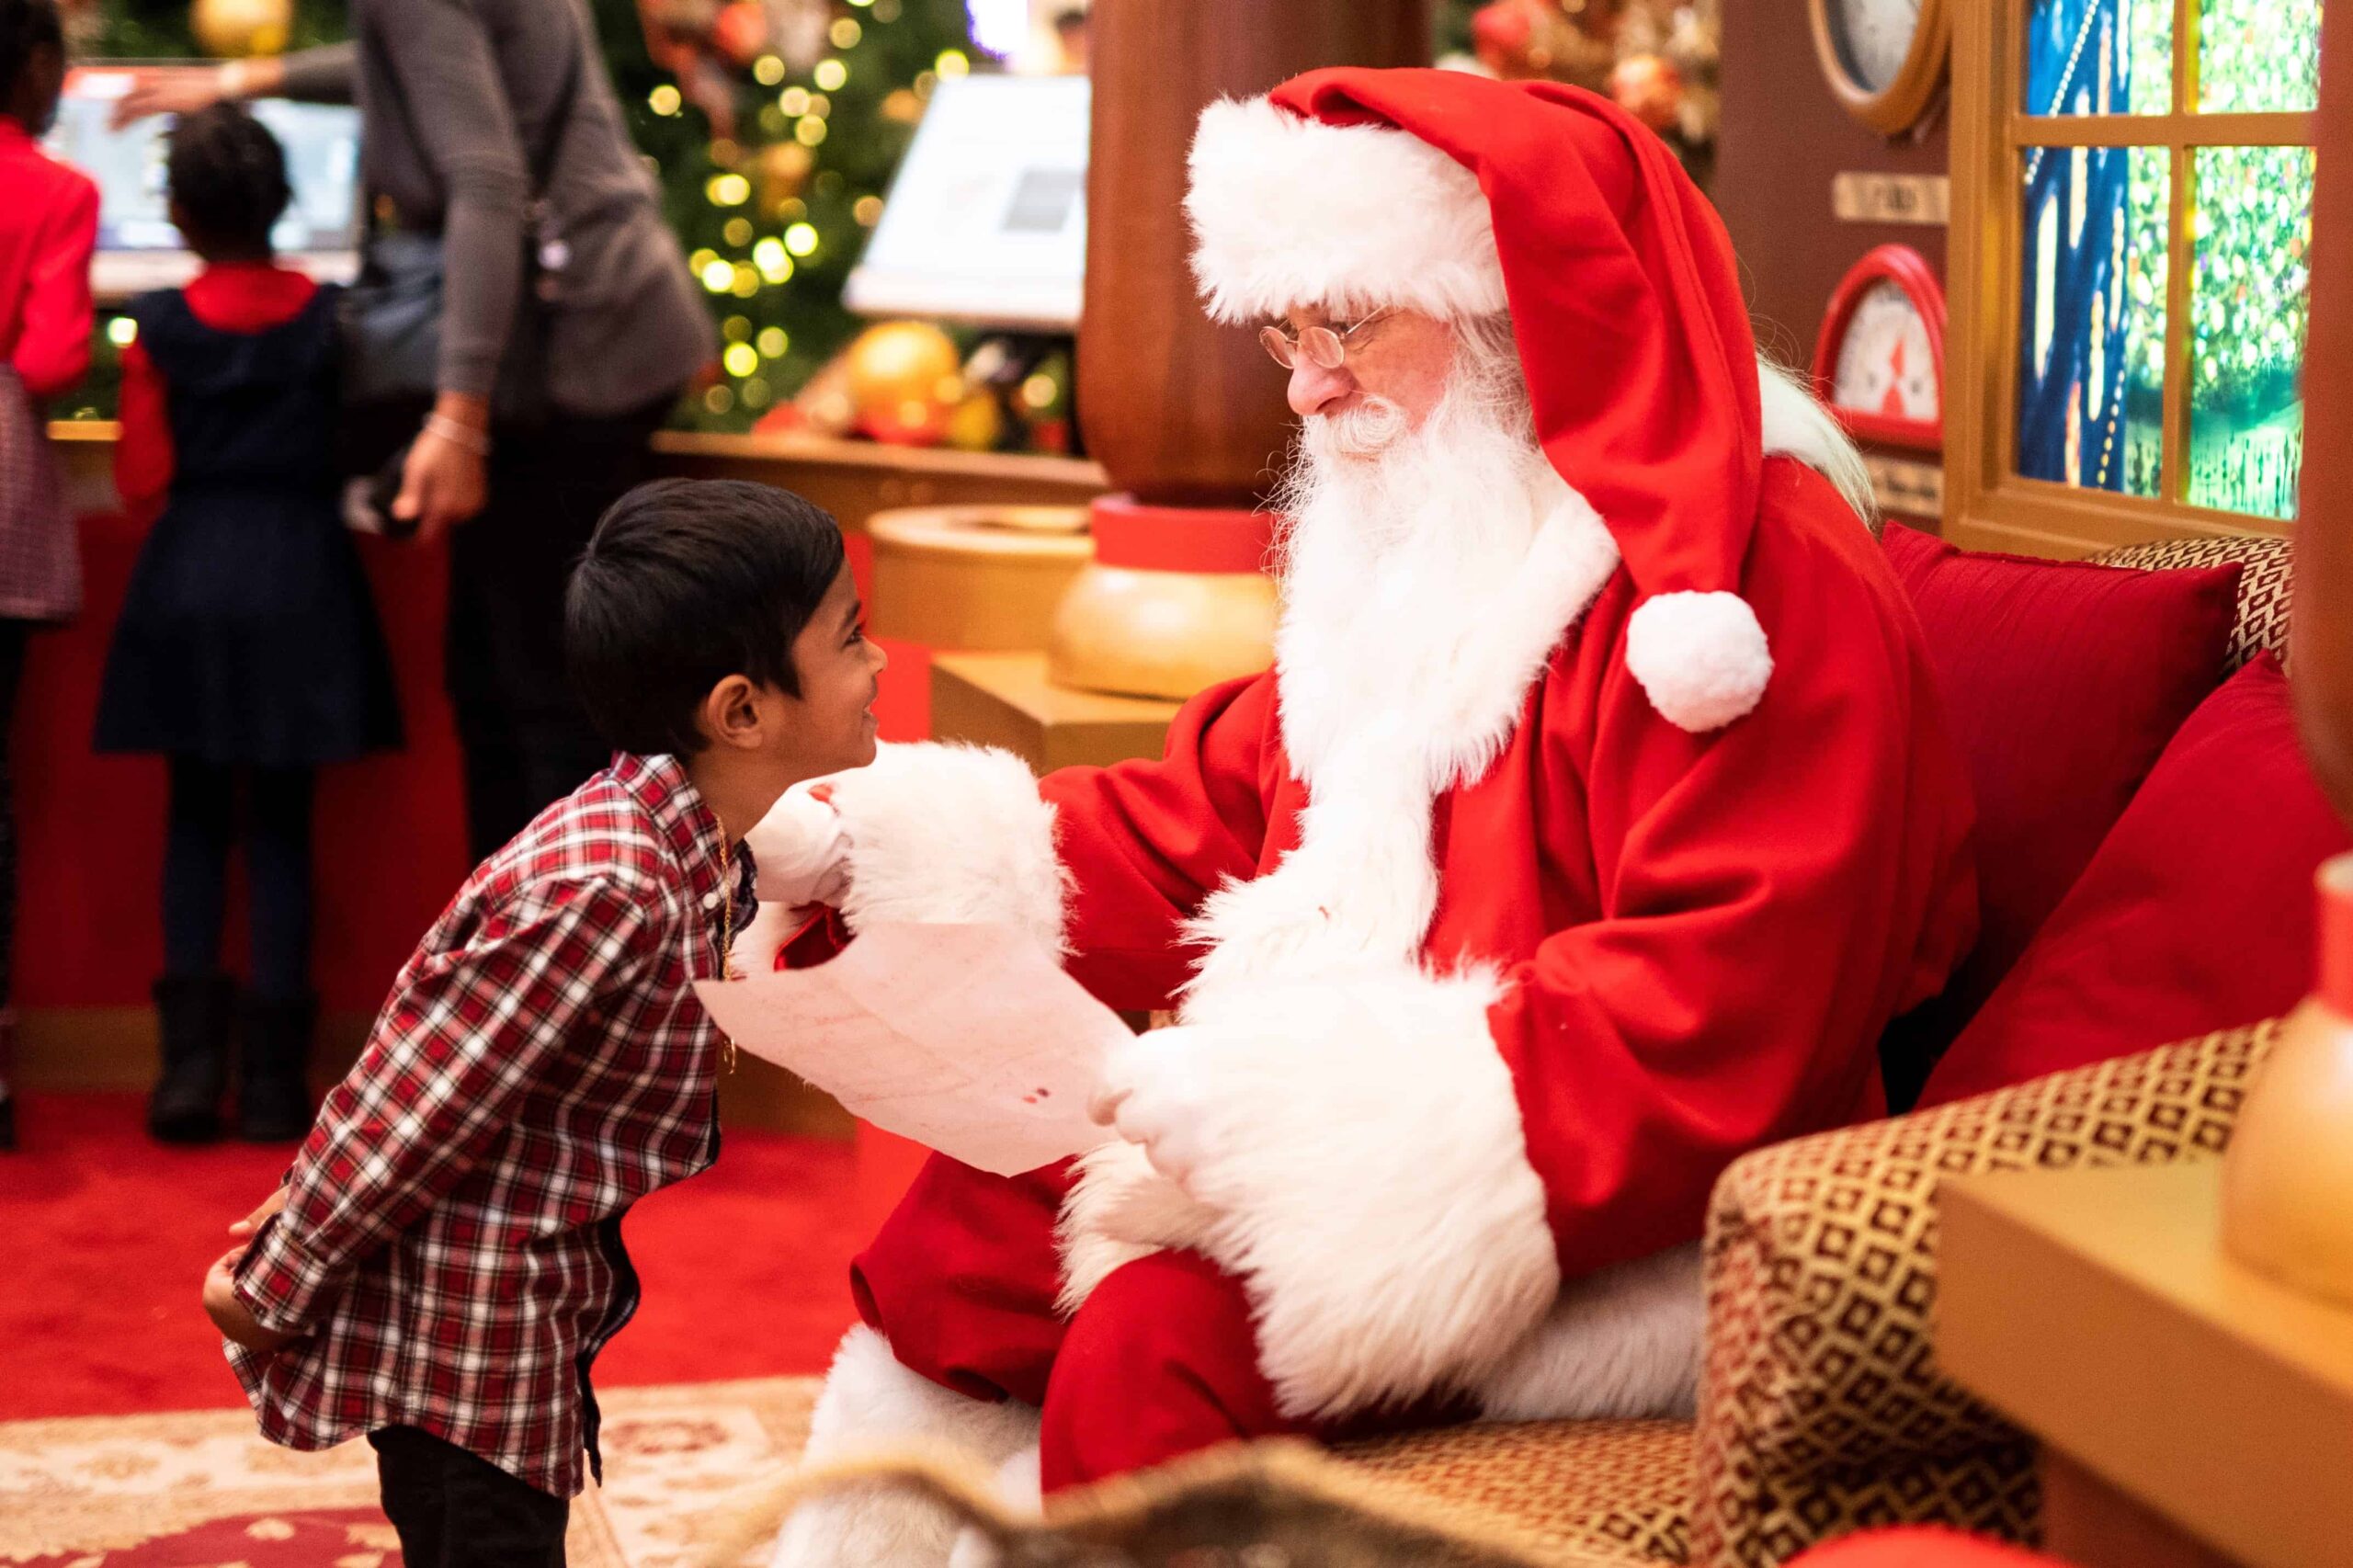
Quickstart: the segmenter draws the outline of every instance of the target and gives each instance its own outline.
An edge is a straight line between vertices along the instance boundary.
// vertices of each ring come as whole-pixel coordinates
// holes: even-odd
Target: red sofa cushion
[[[1961,551],[1929,535],[1892,523],[1885,529],[1886,552],[1919,618],[1952,733],[1970,770],[1977,805],[1981,929],[1978,943],[1940,999],[1899,1027],[1888,1051],[1891,1095],[1901,1095],[1909,1057],[1912,1085],[2000,982],[2076,880],[2181,723],[2220,681],[2234,621],[2238,566],[2146,572]]]
[[[2316,932],[2313,871],[2323,859],[2353,846],[2301,754],[2286,677],[2268,653],[2224,683],[2185,723],[2073,890],[1930,1076],[1922,1104],[1937,1104],[2285,1012],[2310,990]]]

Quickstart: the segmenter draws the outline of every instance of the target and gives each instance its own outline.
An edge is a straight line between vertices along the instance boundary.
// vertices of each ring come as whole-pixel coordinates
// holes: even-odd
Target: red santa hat
[[[1714,211],[1659,137],[1602,97],[1563,85],[1499,82],[1451,71],[1327,69],[1295,77],[1264,98],[1214,103],[1202,114],[1191,153],[1188,210],[1197,240],[1193,267],[1211,315],[1236,324],[1315,305],[1340,316],[1402,307],[1452,320],[1510,311],[1540,444],[1554,469],[1598,511],[1643,597],[1628,627],[1626,663],[1659,712],[1688,732],[1712,731],[1745,714],[1760,700],[1772,667],[1765,632],[1738,590],[1756,508],[1762,460],[1757,360],[1730,244]]]

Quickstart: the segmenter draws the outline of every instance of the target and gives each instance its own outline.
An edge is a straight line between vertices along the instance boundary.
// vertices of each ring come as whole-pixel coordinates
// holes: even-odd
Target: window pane
[[[2208,112],[2306,112],[2316,108],[2321,0],[2200,0],[2199,53],[2200,108]]]
[[[2029,0],[2026,15],[2024,108],[2031,115],[2170,113],[2175,0]]]
[[[2170,160],[2165,148],[2031,148],[2024,150],[2017,467],[2026,476],[2143,495],[2158,494],[2161,466]]]
[[[2226,147],[2198,150],[2196,161],[2189,433],[2188,502],[2280,520],[2294,517],[2302,450],[2302,370],[2305,335],[2314,154],[2308,147]]]

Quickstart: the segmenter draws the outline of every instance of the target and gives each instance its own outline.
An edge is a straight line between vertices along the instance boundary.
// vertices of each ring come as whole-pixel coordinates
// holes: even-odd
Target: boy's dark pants
[[[563,1568],[569,1500],[544,1493],[473,1454],[414,1426],[390,1426],[369,1433],[368,1441],[377,1450],[382,1508],[397,1530],[406,1568]]]

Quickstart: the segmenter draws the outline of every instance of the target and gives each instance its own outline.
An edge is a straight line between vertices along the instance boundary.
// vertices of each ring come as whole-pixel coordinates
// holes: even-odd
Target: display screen
[[[171,120],[156,116],[116,131],[108,123],[115,106],[135,79],[131,71],[94,67],[76,70],[69,77],[55,125],[45,144],[51,153],[87,173],[101,191],[97,245],[102,253],[177,252],[184,243],[170,221],[165,188],[165,162]],[[277,249],[290,255],[344,252],[355,248],[359,226],[359,119],[355,108],[265,99],[251,105],[256,119],[272,131],[285,151],[293,199],[272,235]]]

